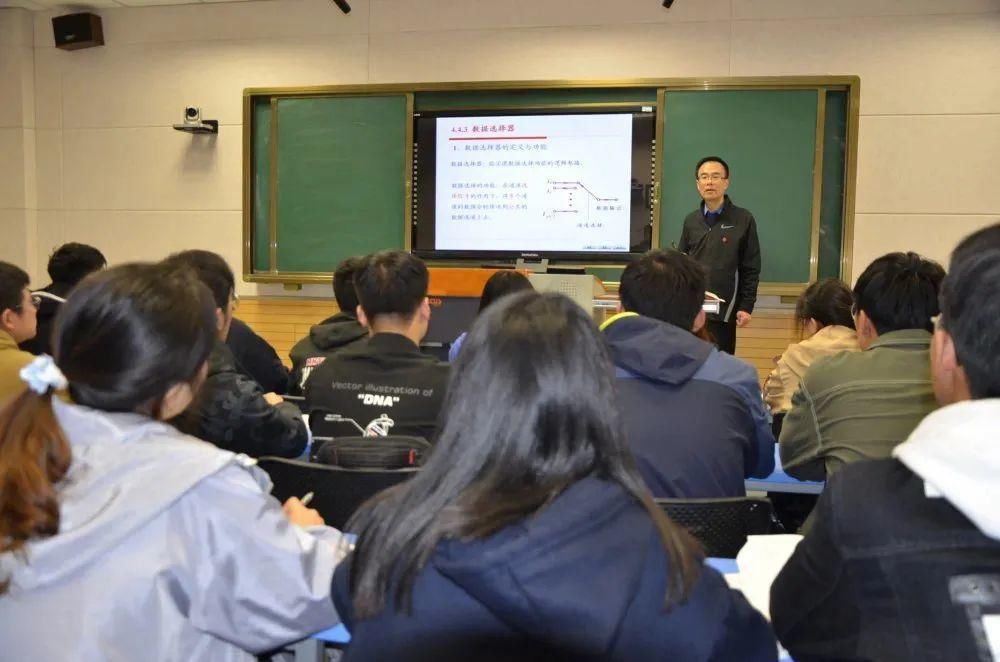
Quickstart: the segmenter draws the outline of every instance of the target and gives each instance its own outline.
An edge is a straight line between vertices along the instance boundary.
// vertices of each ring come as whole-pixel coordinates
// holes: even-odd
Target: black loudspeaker
[[[65,50],[74,50],[104,45],[104,40],[102,22],[100,16],[89,13],[79,13],[60,16],[52,18],[54,37],[56,47]]]

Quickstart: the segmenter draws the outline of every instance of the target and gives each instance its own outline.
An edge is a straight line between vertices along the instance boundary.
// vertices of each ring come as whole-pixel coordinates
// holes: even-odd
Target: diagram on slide
[[[617,197],[601,197],[581,181],[559,179],[549,177],[546,182],[546,200],[543,216],[551,220],[567,218],[573,221],[581,223],[590,223],[593,211],[613,211],[620,207],[621,200]]]

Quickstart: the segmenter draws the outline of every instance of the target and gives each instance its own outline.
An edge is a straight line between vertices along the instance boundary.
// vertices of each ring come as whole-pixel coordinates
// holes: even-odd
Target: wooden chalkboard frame
[[[413,95],[424,92],[494,91],[498,92],[584,88],[598,89],[651,88],[657,91],[657,173],[662,172],[663,152],[660,132],[663,123],[665,94],[675,91],[815,89],[818,95],[817,132],[814,179],[822,180],[825,91],[846,91],[847,114],[839,275],[848,277],[852,269],[859,119],[860,81],[859,76],[791,76],[784,77],[647,78],[612,80],[553,80],[457,82],[245,88],[243,98],[243,279],[248,282],[277,283],[295,286],[307,283],[329,283],[330,272],[300,272],[280,271],[274,259],[277,233],[273,215],[269,219],[270,270],[254,271],[253,256],[254,243],[253,114],[255,104],[264,99],[300,97],[379,95],[396,94],[407,95],[407,142],[412,144]],[[404,185],[404,224],[405,248],[410,249],[412,170],[412,154],[407,149]],[[810,248],[810,279],[817,276],[820,201],[814,198],[812,237]],[[797,295],[807,283],[761,283],[760,294]],[[658,247],[660,237],[659,186],[654,191],[653,243]],[[584,265],[598,269],[614,269],[616,265]],[[819,198],[819,186],[814,186],[814,197]],[[272,169],[276,162],[272,153]]]

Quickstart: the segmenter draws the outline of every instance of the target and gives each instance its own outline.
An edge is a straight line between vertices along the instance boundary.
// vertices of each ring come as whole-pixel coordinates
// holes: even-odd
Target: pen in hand
[[[300,499],[293,497],[289,498],[283,505],[283,509],[287,517],[292,523],[302,527],[316,526],[320,526],[324,525],[324,521],[317,511],[308,508],[307,504],[312,500],[314,496],[313,492],[309,492]]]

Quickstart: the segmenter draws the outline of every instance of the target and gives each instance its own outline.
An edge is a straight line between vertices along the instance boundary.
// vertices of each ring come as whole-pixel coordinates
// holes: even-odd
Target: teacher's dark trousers
[[[718,347],[722,351],[734,355],[736,342],[736,330],[735,311],[728,323],[720,320],[708,320],[706,325],[709,331],[713,336]]]

